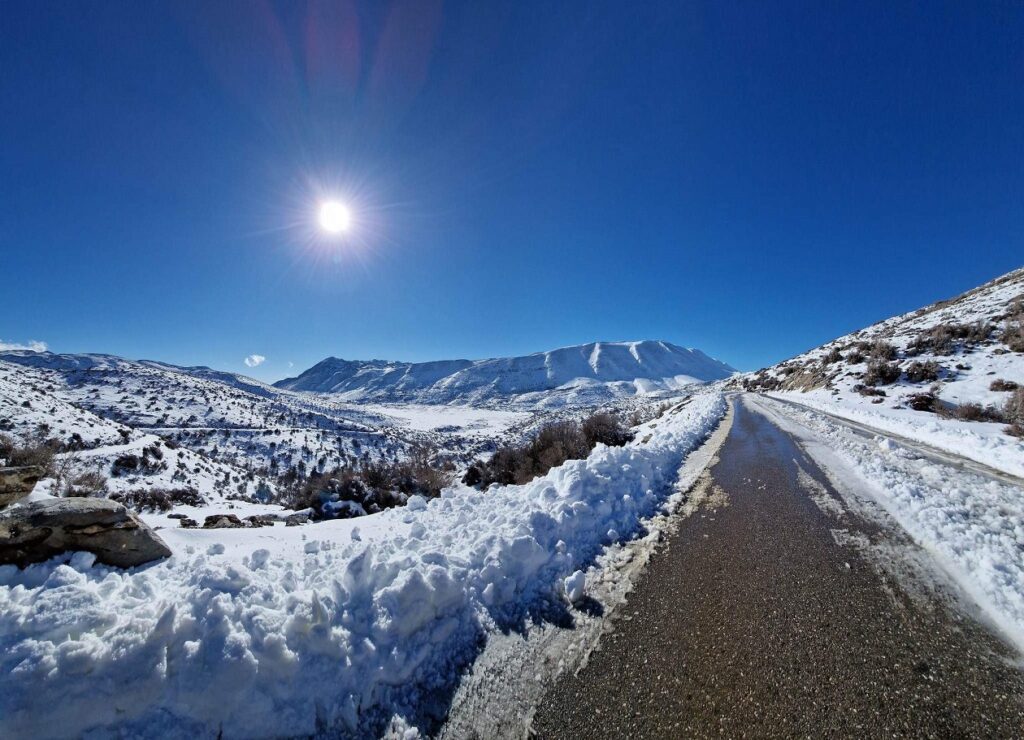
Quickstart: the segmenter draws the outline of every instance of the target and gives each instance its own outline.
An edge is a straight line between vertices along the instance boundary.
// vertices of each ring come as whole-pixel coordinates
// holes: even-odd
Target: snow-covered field
[[[1020,648],[1024,649],[1024,487],[932,460],[911,448],[882,437],[866,438],[820,413],[762,398],[753,401],[775,421],[804,440],[811,455],[830,472],[852,478],[851,490],[866,491],[920,544],[983,609],[994,624]]]
[[[579,588],[579,575],[609,544],[635,535],[639,522],[663,505],[682,461],[714,427],[727,408],[720,393],[698,393],[640,429],[636,441],[622,448],[597,447],[587,460],[571,461],[524,486],[493,487],[485,492],[454,486],[432,501],[414,498],[407,507],[357,519],[303,526],[236,530],[160,530],[174,554],[168,560],[128,572],[96,566],[82,553],[24,569],[0,567],[0,736],[43,738],[104,732],[169,737],[266,737],[313,734],[319,731],[379,735],[393,719],[396,727],[428,725],[443,716],[454,681],[492,631],[516,628],[538,610],[566,608],[565,591]]]

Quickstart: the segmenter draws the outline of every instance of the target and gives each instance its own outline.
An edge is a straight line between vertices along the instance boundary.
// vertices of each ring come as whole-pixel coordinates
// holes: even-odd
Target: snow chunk
[[[569,601],[573,603],[579,602],[583,597],[585,593],[586,578],[585,573],[581,570],[576,570],[573,574],[564,579],[563,585],[565,594]]]

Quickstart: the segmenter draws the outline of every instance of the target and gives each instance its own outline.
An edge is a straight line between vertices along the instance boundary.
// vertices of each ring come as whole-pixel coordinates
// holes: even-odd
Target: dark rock
[[[94,554],[100,563],[125,568],[136,566],[171,555],[169,548],[150,528],[121,505],[108,499],[90,498],[63,498],[35,501],[0,513],[0,564],[13,564],[23,567],[30,563],[43,561],[66,551],[86,551]]]
[[[167,515],[167,518],[172,519],[184,519],[188,517],[185,514],[181,513],[172,513]]]
[[[245,526],[235,514],[214,514],[206,517],[202,526],[209,529],[216,528],[240,528]]]
[[[32,491],[35,484],[43,475],[43,469],[37,466],[25,466],[21,467],[6,467],[0,468],[0,510],[26,496]]]

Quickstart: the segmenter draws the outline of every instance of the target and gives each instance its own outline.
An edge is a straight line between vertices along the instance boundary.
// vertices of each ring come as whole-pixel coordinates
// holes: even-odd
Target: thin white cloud
[[[47,343],[37,340],[30,340],[26,343],[8,342],[0,339],[0,351],[23,350],[39,352],[45,352],[48,347]]]
[[[254,368],[262,364],[266,359],[264,356],[257,354],[253,354],[246,357],[244,360],[245,365],[250,368]]]

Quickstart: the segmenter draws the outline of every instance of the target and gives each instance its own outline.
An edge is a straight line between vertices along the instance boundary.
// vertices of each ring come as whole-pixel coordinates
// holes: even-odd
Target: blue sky
[[[659,338],[702,349],[745,370],[768,364],[876,320],[961,291],[1024,263],[1024,5],[1007,2],[618,2],[185,3],[13,0],[0,15],[0,340],[43,340],[55,351],[94,351],[242,371],[270,380],[295,373],[326,356],[419,360],[518,354],[599,339]],[[353,230],[342,240],[328,239],[315,228],[315,206],[326,193],[346,199],[353,210]],[[242,361],[254,353],[267,359],[251,370]]]

